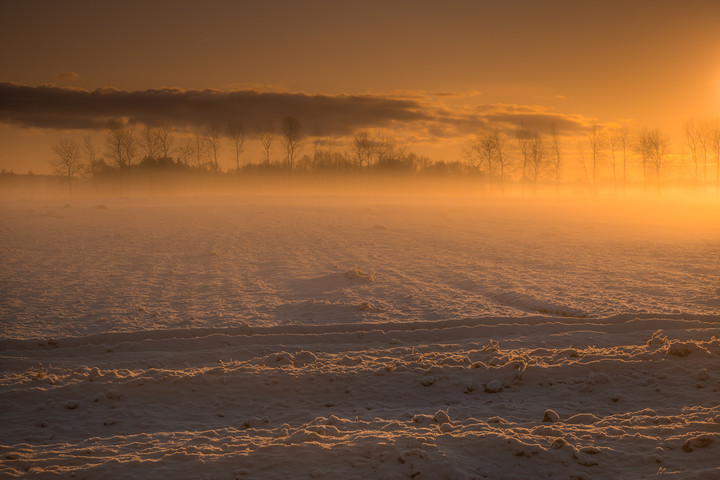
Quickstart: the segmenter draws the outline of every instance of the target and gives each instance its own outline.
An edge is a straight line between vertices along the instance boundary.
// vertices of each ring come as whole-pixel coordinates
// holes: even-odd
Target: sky
[[[267,120],[278,122],[285,115],[297,116],[306,132],[342,139],[358,128],[381,128],[434,159],[456,159],[470,136],[487,128],[509,129],[521,124],[542,131],[554,123],[565,136],[582,136],[591,125],[626,124],[632,128],[662,128],[681,144],[681,125],[687,119],[720,117],[720,1],[575,0],[379,1],[130,1],[0,1],[0,169],[48,174],[52,143],[61,135],[79,139],[89,133],[100,142],[108,119],[122,118],[132,123],[169,124],[181,132],[240,122],[248,126]]]

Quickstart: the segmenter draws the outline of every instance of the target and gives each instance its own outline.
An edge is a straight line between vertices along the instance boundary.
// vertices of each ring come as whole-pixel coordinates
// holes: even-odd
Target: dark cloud
[[[211,90],[162,89],[138,91],[126,91],[108,88],[91,91],[46,85],[38,87],[5,83],[0,85],[0,121],[27,127],[57,128],[104,129],[110,119],[125,119],[131,123],[161,124],[166,123],[179,127],[203,128],[212,125],[221,126],[237,122],[253,125],[266,119],[278,120],[287,115],[297,116],[305,125],[312,125],[327,134],[345,134],[357,128],[389,125],[394,122],[411,122],[428,118],[417,101],[365,95],[311,95],[300,93],[263,92],[250,90],[226,92]]]
[[[240,122],[251,128],[266,119],[277,121],[288,114],[299,118],[308,131],[312,130],[327,135],[345,135],[356,129],[377,127],[421,129],[431,136],[461,136],[486,128],[509,128],[522,124],[530,128],[545,128],[554,122],[561,131],[575,131],[587,124],[582,117],[548,112],[539,107],[504,105],[489,105],[470,108],[452,109],[422,97],[415,98],[375,95],[317,95],[249,90],[234,91],[163,89],[132,91],[104,88],[91,91],[50,85],[32,86],[0,82],[0,121],[18,126],[63,129],[105,129],[109,120],[123,119],[133,124],[168,124],[181,128],[205,128],[212,125],[220,127]]]

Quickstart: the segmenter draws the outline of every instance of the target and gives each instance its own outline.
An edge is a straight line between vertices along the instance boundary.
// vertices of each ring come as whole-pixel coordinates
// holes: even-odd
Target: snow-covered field
[[[0,209],[0,477],[151,478],[449,478],[720,479],[720,208],[717,204],[590,202],[564,200],[347,198],[317,196],[81,200],[71,204],[7,201]]]

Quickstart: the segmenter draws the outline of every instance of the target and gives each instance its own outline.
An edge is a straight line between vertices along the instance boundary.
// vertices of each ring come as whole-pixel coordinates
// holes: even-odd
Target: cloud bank
[[[212,126],[221,128],[234,123],[244,123],[249,129],[266,120],[277,121],[288,115],[298,117],[308,133],[343,136],[362,128],[385,128],[414,131],[429,137],[462,137],[491,127],[508,131],[520,125],[531,129],[546,130],[554,123],[560,132],[573,133],[586,128],[589,123],[585,117],[552,112],[543,107],[501,104],[449,107],[433,96],[355,95],[336,95],[272,92],[257,90],[220,91],[216,90],[186,90],[171,88],[130,91],[108,88],[88,90],[51,85],[33,86],[11,83],[0,83],[0,121],[14,126],[59,129],[104,130],[110,120],[123,119],[132,124],[168,124],[177,128],[202,129]]]

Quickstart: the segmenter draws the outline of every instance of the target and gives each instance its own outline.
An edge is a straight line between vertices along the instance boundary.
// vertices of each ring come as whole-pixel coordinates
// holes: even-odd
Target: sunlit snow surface
[[[0,475],[127,478],[649,478],[720,478],[720,225],[720,216],[705,205],[702,215],[680,209],[641,211],[622,206],[534,200],[477,200],[470,202],[403,202],[317,198],[129,200],[43,204],[11,202],[0,209]]]

